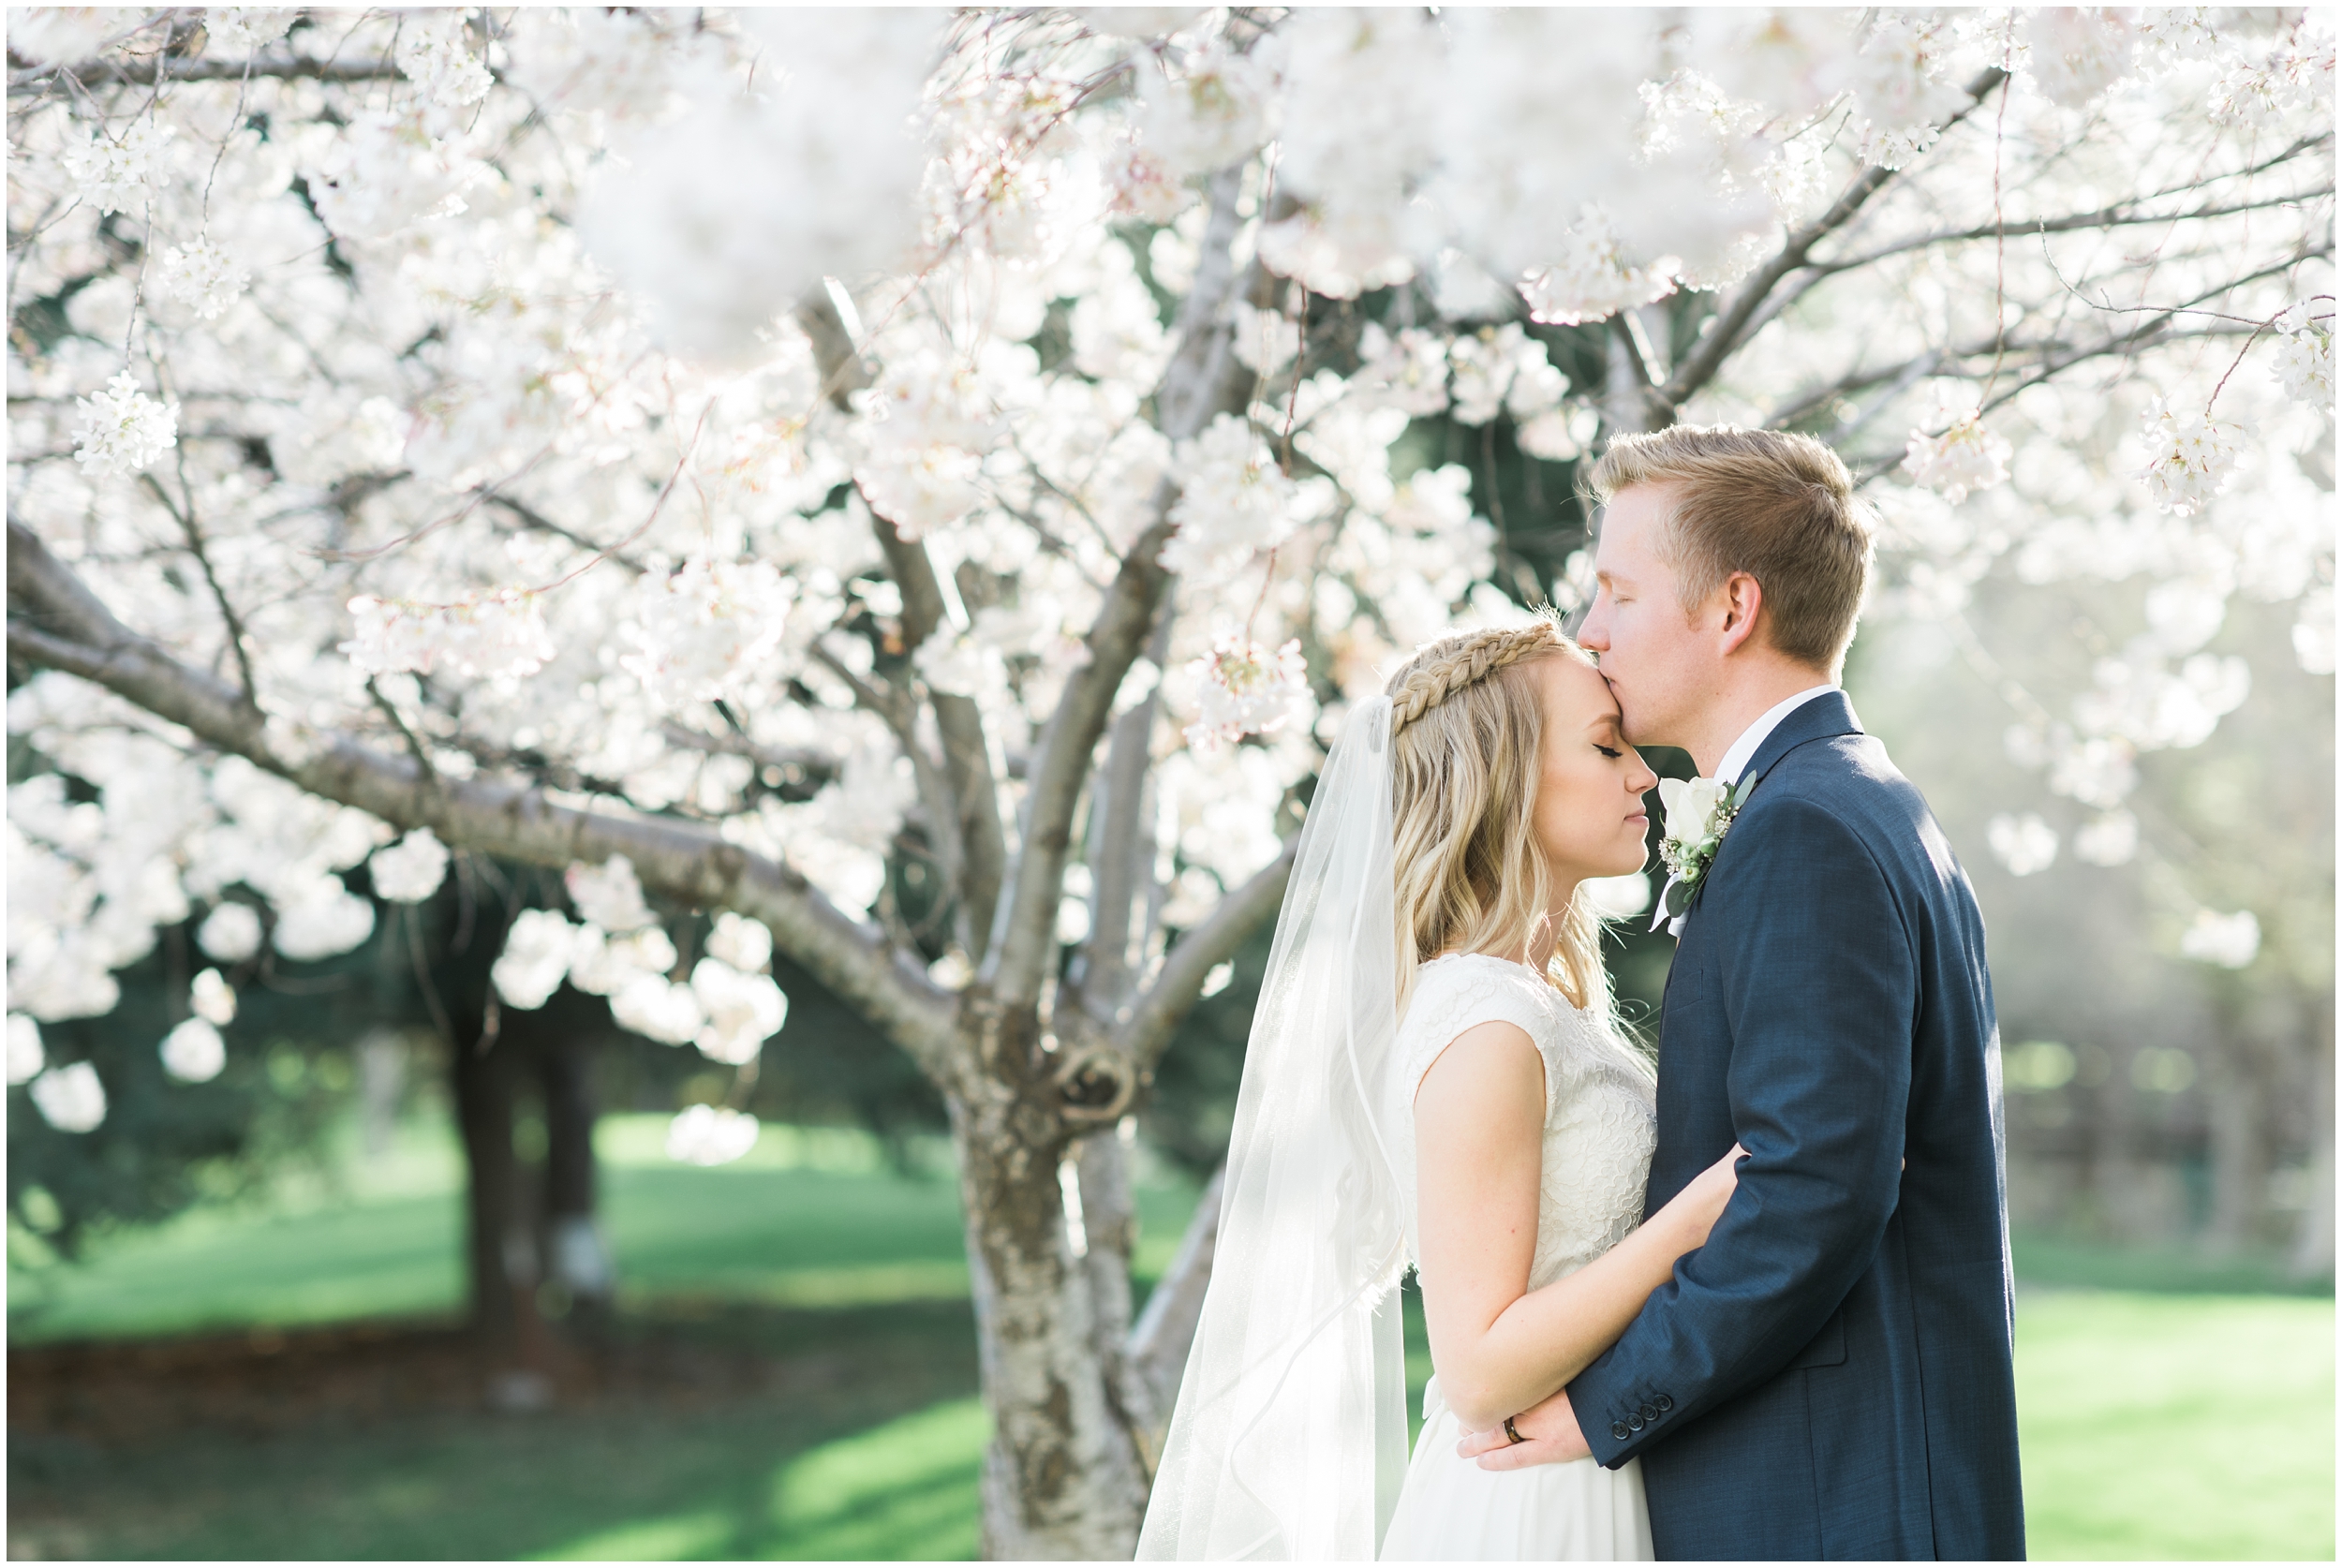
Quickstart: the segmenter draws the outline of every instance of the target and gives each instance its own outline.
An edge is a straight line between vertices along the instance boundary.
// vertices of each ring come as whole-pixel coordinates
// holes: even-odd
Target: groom
[[[1589,489],[1605,507],[1595,560],[1598,593],[1579,634],[1614,689],[1630,740],[1687,748],[1703,777],[1741,785],[1739,808],[1690,896],[1664,1001],[1656,1151],[1646,1199],[1653,1211],[1737,1141],[1746,1147],[1736,1193],[1703,1248],[1685,1256],[1616,1345],[1553,1398],[1516,1419],[1519,1444],[1500,1430],[1466,1441],[1490,1470],[1592,1457],[1609,1468],[1640,1458],[1657,1557],[1664,1559],[2022,1559],[2024,1544],[2013,1389],[1998,1047],[1980,919],[1969,884],[1923,799],[1860,727],[1836,680],[1864,592],[1871,540],[1844,464],[1812,437],[1734,428],[1681,428],[1620,437],[1591,472]]]

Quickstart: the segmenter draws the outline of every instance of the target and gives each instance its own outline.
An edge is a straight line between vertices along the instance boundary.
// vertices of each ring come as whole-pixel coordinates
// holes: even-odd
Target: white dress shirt
[[[1773,730],[1795,710],[1813,700],[1839,689],[1834,684],[1823,684],[1800,692],[1776,704],[1747,727],[1726,752],[1718,766],[1715,780],[1728,784],[1738,782],[1743,771]]]

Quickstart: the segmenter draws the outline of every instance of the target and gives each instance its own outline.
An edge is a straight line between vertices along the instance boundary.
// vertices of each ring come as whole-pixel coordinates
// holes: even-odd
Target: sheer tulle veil
[[[1231,1140],[1212,1278],[1184,1373],[1136,1556],[1142,1560],[1372,1560],[1390,1517],[1408,1459],[1399,1283],[1404,1259],[1401,1176],[1385,1120],[1396,1025],[1391,702],[1379,696],[1354,707],[1317,782],[1252,1028]]]

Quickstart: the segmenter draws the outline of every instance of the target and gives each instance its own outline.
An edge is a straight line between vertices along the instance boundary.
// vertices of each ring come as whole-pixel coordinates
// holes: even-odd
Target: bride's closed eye
[[[1622,750],[1596,743],[1595,748],[1607,758],[1614,760],[1622,758],[1623,754]]]

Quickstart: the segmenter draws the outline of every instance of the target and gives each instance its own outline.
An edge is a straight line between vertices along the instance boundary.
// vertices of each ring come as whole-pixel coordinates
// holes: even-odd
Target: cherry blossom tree
[[[1878,615],[1958,617],[2005,557],[2029,575],[2153,580],[2151,635],[2101,659],[2083,691],[2034,693],[2014,718],[2053,791],[2090,807],[2091,853],[2125,853],[2131,757],[2203,742],[2250,678],[2201,648],[2231,599],[2298,604],[2301,662],[2332,671],[2332,521],[2308,452],[2332,436],[2332,34],[2304,10],[1642,11],[85,10],[11,15],[9,717],[30,776],[10,775],[9,1075],[61,1129],[104,1116],[96,1075],[44,1060],[40,1022],[102,1013],[158,925],[193,920],[208,954],[345,952],[374,920],[339,876],[363,859],[385,897],[427,898],[461,852],[564,868],[571,908],[514,920],[495,971],[503,1007],[535,1009],[563,984],[603,997],[623,1027],[746,1071],[782,1017],[768,954],[779,950],[921,1064],[952,1112],[993,1437],[983,1485],[986,1547],[1011,1558],[1127,1553],[1209,1261],[1213,1202],[1134,1324],[1124,1124],[1207,979],[1276,910],[1310,780],[1344,708],[1424,638],[1585,591],[1579,512],[1537,519],[1554,570],[1537,571],[1471,464],[1422,462],[1424,431],[1472,431],[1565,477],[1606,433],[1692,419],[1814,430],[1848,453],[1887,518]],[[700,1108],[675,1123],[678,1155],[720,1160],[754,1137],[738,1111]],[[681,910],[715,913],[718,938],[687,963],[666,927]],[[2054,854],[2019,817],[2005,854]]]

